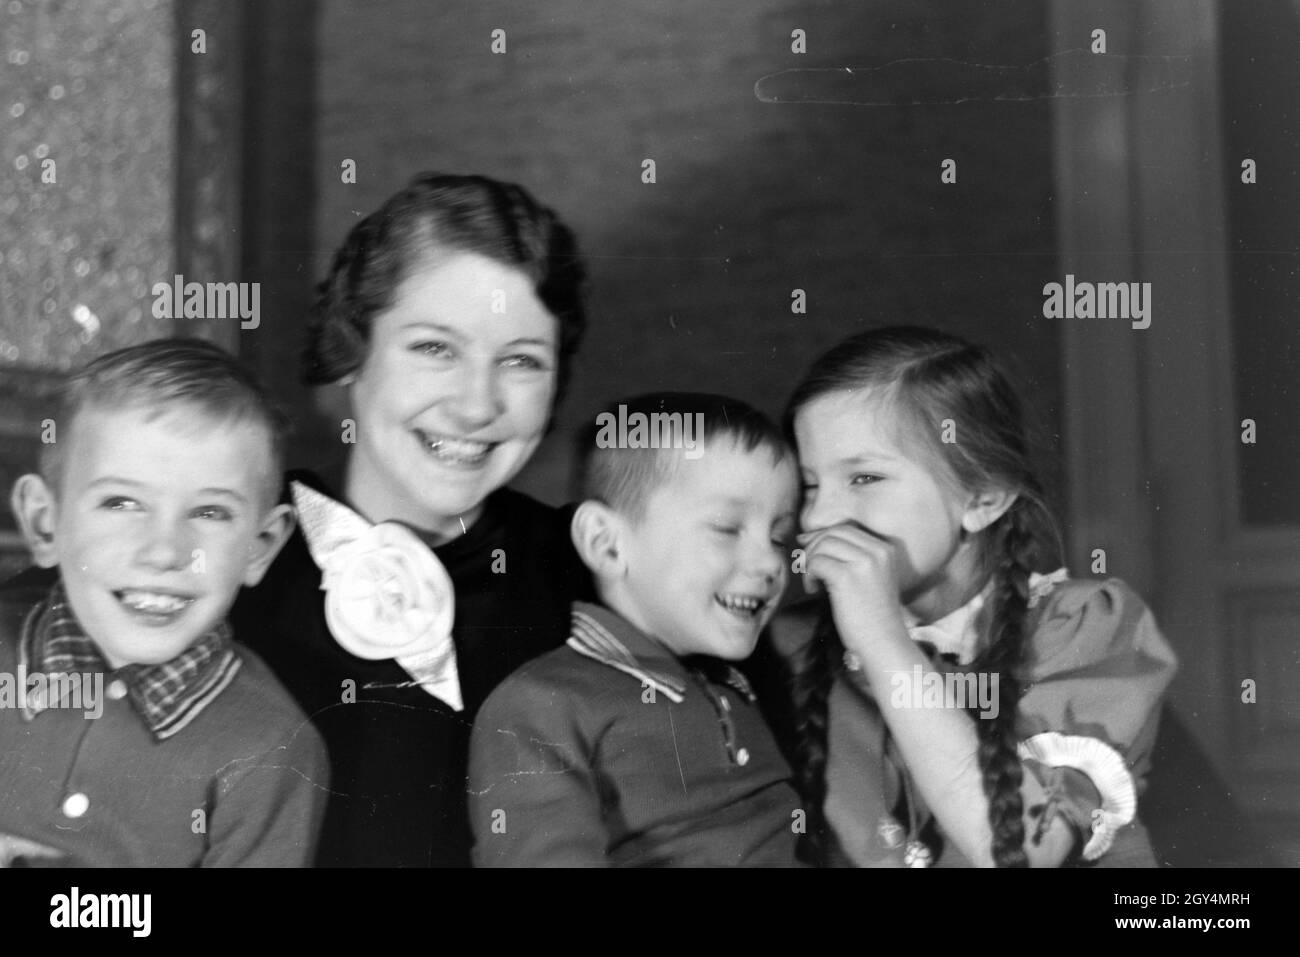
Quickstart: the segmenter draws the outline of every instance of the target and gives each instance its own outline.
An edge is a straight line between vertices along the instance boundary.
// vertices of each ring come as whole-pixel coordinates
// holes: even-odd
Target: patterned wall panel
[[[242,59],[240,34],[245,5],[207,0],[3,0],[0,6],[0,486],[7,493],[15,477],[34,466],[44,418],[51,414],[52,396],[63,374],[104,352],[173,333],[203,336],[235,349],[237,325],[155,316],[153,286],[179,273],[199,282],[238,280]],[[26,560],[7,508],[0,511],[0,575]]]

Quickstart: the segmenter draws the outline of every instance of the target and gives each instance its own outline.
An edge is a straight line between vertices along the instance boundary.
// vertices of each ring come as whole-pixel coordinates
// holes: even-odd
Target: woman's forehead
[[[519,268],[478,253],[457,251],[439,255],[425,255],[404,270],[394,291],[394,303],[419,296],[456,297],[473,300],[489,300],[494,290],[524,291],[535,296],[532,281],[528,274]]]
[[[427,259],[420,267],[408,273],[396,287],[391,305],[378,316],[382,332],[391,335],[422,325],[437,326],[468,339],[508,342],[516,338],[534,338],[550,341],[556,337],[556,320],[537,296],[530,278],[521,270],[478,254],[462,253],[452,256]]]

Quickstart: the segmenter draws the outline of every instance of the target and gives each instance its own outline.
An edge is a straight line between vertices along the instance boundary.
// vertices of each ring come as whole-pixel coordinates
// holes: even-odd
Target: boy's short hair
[[[265,428],[269,439],[268,501],[272,503],[278,498],[282,481],[284,441],[290,422],[261,384],[237,359],[208,341],[189,338],[161,338],[104,354],[71,375],[57,391],[56,425],[67,435],[76,416],[87,408],[153,408],[158,416],[186,403],[219,421],[251,421]],[[42,445],[39,458],[39,471],[53,489],[61,490],[64,450],[56,435],[56,441]]]
[[[711,393],[667,392],[649,393],[609,403],[578,436],[576,493],[580,499],[596,500],[636,521],[643,519],[649,496],[673,477],[682,460],[697,457],[672,440],[672,436],[682,437],[687,416],[693,416],[690,436],[701,452],[721,438],[731,438],[748,453],[764,447],[777,463],[795,454],[781,431],[764,413],[740,400]],[[605,441],[611,426],[624,422],[646,422],[645,441],[633,448]],[[653,437],[657,447],[645,447]]]

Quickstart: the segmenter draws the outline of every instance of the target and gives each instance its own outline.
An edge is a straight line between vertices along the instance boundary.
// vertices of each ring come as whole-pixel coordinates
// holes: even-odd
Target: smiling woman
[[[470,841],[465,794],[469,731],[480,703],[511,670],[567,638],[570,602],[589,596],[590,582],[568,539],[569,515],[504,487],[519,472],[544,437],[583,329],[583,266],[569,230],[521,188],[486,178],[424,174],[352,229],[320,286],[310,325],[305,378],[311,384],[339,384],[347,389],[356,436],[348,441],[340,490],[307,473],[291,473],[286,494],[298,507],[301,525],[259,588],[245,592],[232,617],[236,632],[264,656],[326,738],[334,773],[319,861],[322,865],[418,866],[470,864]]]
[[[476,253],[453,254],[435,259],[399,284],[392,306],[373,324],[369,355],[352,384],[351,395],[358,421],[363,422],[349,466],[349,485],[357,491],[356,503],[363,513],[382,512],[446,539],[455,537],[479,518],[486,495],[515,476],[543,438],[556,383],[557,322],[534,293],[530,279],[518,270]]]

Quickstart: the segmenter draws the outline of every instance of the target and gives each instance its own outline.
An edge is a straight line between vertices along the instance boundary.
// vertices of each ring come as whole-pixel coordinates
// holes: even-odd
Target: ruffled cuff
[[[1110,848],[1119,829],[1133,821],[1136,814],[1136,792],[1133,779],[1122,756],[1110,746],[1093,737],[1065,735],[1057,732],[1043,732],[1018,744],[1018,755],[1023,760],[1032,760],[1048,766],[1073,768],[1087,775],[1101,797],[1101,807],[1094,810],[1090,827],[1091,834],[1082,851],[1082,858],[1089,861],[1098,859]]]

